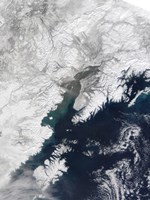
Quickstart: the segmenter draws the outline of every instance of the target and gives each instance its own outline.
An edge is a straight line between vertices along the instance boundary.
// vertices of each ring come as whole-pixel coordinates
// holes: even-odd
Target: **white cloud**
[[[38,186],[33,176],[33,172],[29,170],[25,169],[24,169],[22,174],[21,174],[14,178],[14,176],[11,180],[10,183],[6,185],[3,189],[0,189],[0,200],[36,200],[40,199],[47,200],[58,200],[57,198],[53,197],[52,193],[53,189],[49,187],[49,191],[42,191]],[[14,174],[17,175],[17,174],[18,173]]]
[[[134,5],[138,7],[141,7],[142,8],[150,11],[150,1],[148,0],[125,0],[125,1]]]
[[[32,172],[28,171],[24,171],[26,172],[15,180],[13,180],[4,188],[0,190],[0,199],[3,200],[10,200],[12,199],[17,200],[21,199],[24,200],[31,200],[38,194],[40,194],[39,189],[31,175],[32,175]]]

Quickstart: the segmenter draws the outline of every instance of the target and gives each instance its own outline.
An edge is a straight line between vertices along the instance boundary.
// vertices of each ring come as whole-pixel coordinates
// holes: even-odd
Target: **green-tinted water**
[[[46,117],[44,117],[41,124],[42,126],[46,126],[46,125],[50,126],[54,128],[57,122],[65,116],[68,110],[69,106],[71,106],[72,107],[74,103],[76,98],[79,94],[81,86],[79,82],[80,81],[73,81],[72,83],[66,86],[67,90],[65,94],[64,95],[63,101],[59,104],[58,103],[57,109],[49,112]]]
[[[49,112],[45,118],[44,116],[44,119],[42,121],[42,126],[50,125],[51,127],[55,127],[56,123],[62,118],[64,117],[67,112],[68,108],[69,105],[73,105],[74,103],[74,97],[71,96],[67,93],[65,93],[63,100],[58,106],[56,110],[52,111]]]

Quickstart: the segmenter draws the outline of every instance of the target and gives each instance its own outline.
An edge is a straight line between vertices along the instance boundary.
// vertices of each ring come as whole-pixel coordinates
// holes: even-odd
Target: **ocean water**
[[[123,160],[129,160],[132,171],[129,183],[123,183],[126,184],[130,184],[138,172],[139,180],[135,181],[135,185],[140,181],[145,181],[143,175],[150,166],[150,157],[146,155],[150,153],[146,149],[142,152],[143,144],[143,140],[150,144],[150,127],[149,120],[146,120],[145,116],[149,117],[150,111],[150,94],[142,93],[137,99],[134,105],[129,108],[128,104],[136,95],[140,91],[149,86],[149,83],[145,81],[143,74],[139,77],[134,77],[127,82],[127,89],[126,93],[128,94],[128,90],[132,87],[132,91],[130,95],[128,95],[129,99],[128,102],[123,101],[119,103],[108,102],[103,109],[98,112],[98,113],[85,123],[80,123],[76,125],[72,124],[71,120],[75,113],[76,113],[71,106],[69,106],[65,116],[59,120],[55,127],[54,139],[56,144],[61,144],[65,139],[67,146],[71,147],[71,151],[64,154],[61,158],[65,158],[68,171],[61,177],[59,181],[54,184],[54,197],[64,200],[73,200],[95,199],[99,200],[107,199],[107,195],[102,195],[103,192],[99,192],[98,188],[100,184],[95,181],[95,176],[94,172],[98,170],[102,170],[101,175],[105,177],[105,172],[108,170],[113,170],[118,163]],[[123,151],[119,151],[111,152],[111,145],[112,146],[119,143],[121,131],[122,127],[127,123],[136,125],[141,128],[141,136],[138,142],[134,140],[131,135],[131,140],[139,145],[135,145],[141,153],[141,157],[145,158],[146,156],[147,159],[137,164],[134,164],[135,154],[132,148],[127,148]],[[146,182],[144,186],[139,186],[138,191],[141,198],[149,199],[150,195]],[[126,195],[126,199],[137,199],[136,194]],[[106,148],[110,148],[110,152],[107,154],[104,153]],[[85,155],[85,152],[92,152],[92,156]],[[116,199],[115,193],[111,199]],[[70,142],[76,140],[76,144]],[[137,171],[133,169],[137,167]],[[103,191],[103,186],[100,190]],[[69,129],[70,131],[65,131]],[[113,185],[112,190],[113,192]]]
[[[125,93],[128,97],[128,101],[123,100],[118,103],[110,102],[106,103],[102,110],[101,110],[84,123],[79,123],[76,125],[72,123],[72,117],[77,113],[73,108],[73,104],[78,92],[73,96],[70,97],[70,93],[66,93],[62,102],[55,111],[50,112],[42,121],[41,125],[46,126],[52,126],[54,130],[52,137],[45,142],[40,153],[28,160],[24,167],[34,170],[39,166],[44,165],[44,161],[53,157],[52,154],[55,151],[58,144],[62,144],[71,149],[70,151],[61,155],[61,159],[65,158],[68,171],[61,176],[58,181],[47,189],[47,192],[54,196],[54,198],[62,200],[94,200],[117,199],[115,192],[114,186],[107,174],[108,171],[117,170],[118,190],[119,192],[121,190],[119,184],[122,183],[124,190],[124,195],[125,199],[133,200],[138,198],[148,200],[150,196],[150,192],[146,176],[150,167],[150,150],[147,148],[150,144],[150,93],[143,92],[136,100],[134,105],[128,107],[129,102],[135,97],[137,93],[149,86],[149,82],[142,76],[133,78],[127,82],[127,89]],[[137,137],[133,135],[131,130],[131,135],[128,139],[128,128],[122,137],[122,129],[129,126],[132,127],[136,126],[140,128],[140,133]],[[124,143],[124,150],[119,149],[122,143]],[[129,96],[128,91],[132,86],[132,92]],[[137,154],[139,157],[139,161],[135,162]],[[53,117],[53,121],[49,120],[49,117]],[[123,166],[129,165],[127,169]],[[22,172],[20,170],[17,175]],[[105,187],[106,183],[109,187]],[[121,195],[119,198],[122,199]]]

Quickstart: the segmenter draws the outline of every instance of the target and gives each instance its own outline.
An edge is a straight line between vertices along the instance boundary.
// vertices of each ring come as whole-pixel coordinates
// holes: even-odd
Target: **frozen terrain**
[[[50,138],[53,133],[53,127],[47,126],[41,126],[41,122],[50,110],[55,110],[58,104],[62,102],[64,93],[68,91],[67,84],[79,82],[81,87],[78,96],[75,101],[73,107],[78,113],[73,116],[72,120],[74,124],[85,121],[102,109],[107,102],[119,102],[123,100],[128,103],[128,98],[125,94],[127,90],[126,81],[134,76],[143,76],[148,82],[150,77],[150,13],[120,0],[14,0],[10,1],[6,0],[1,0],[0,3],[0,117],[0,190],[2,191],[0,195],[0,200],[9,199],[5,194],[8,187],[13,190],[18,184],[26,179],[26,175],[11,188],[10,185],[12,174],[16,170],[32,156],[40,152],[46,139]],[[37,167],[34,171],[34,177],[37,182],[35,190],[39,191],[39,188],[46,189],[50,183],[54,183],[62,173],[67,171],[65,164],[65,160],[59,158],[65,152],[69,152],[70,148],[62,144],[57,149],[53,154],[55,158],[52,165],[47,160],[45,161],[46,169],[42,166]],[[111,180],[115,189],[115,176],[113,170],[108,170],[107,175]],[[132,97],[133,98],[129,105],[133,105],[140,93]],[[29,199],[36,195],[36,191]],[[28,177],[31,172],[26,172]],[[70,92],[71,97],[75,95]],[[31,184],[33,180],[28,180]],[[145,90],[149,91],[148,86]],[[20,198],[24,199],[24,195]]]

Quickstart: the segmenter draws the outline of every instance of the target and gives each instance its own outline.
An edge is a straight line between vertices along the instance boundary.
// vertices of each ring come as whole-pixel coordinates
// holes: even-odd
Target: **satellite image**
[[[130,1],[114,0],[0,0],[0,7],[0,200],[150,200],[150,10],[130,4]]]

